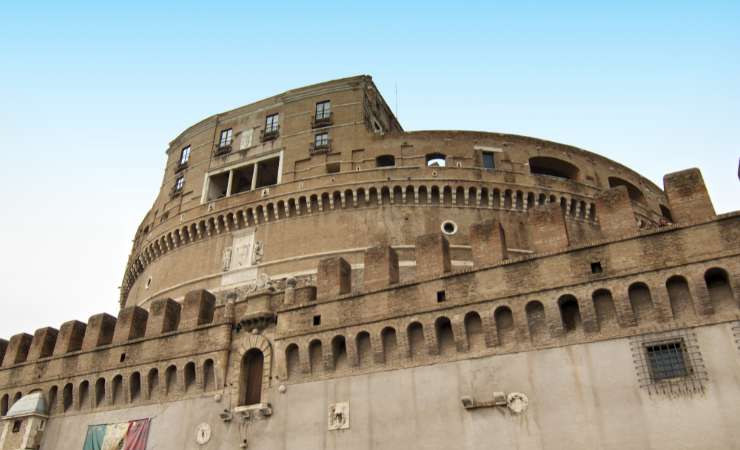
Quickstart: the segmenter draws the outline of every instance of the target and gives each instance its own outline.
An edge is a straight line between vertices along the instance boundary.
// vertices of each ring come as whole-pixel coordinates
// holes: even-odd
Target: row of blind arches
[[[361,331],[355,335],[349,350],[346,336],[341,335],[333,336],[326,351],[322,339],[312,339],[305,350],[292,342],[285,349],[285,363],[288,379],[300,377],[302,373],[315,374],[335,370],[341,370],[350,366],[363,368],[378,364],[386,364],[400,358],[420,360],[432,355],[451,355],[457,352],[482,350],[486,347],[511,345],[522,339],[527,339],[536,344],[546,341],[555,330],[549,330],[545,305],[536,299],[525,304],[523,317],[516,316],[509,305],[496,307],[491,319],[477,311],[468,311],[459,327],[443,315],[425,327],[420,321],[412,321],[400,334],[393,326],[383,327],[376,341],[369,331]],[[704,278],[714,312],[737,311],[738,306],[726,271],[720,267],[705,271]],[[676,320],[690,319],[697,314],[686,278],[677,274],[667,279],[665,284],[672,318]],[[650,287],[644,282],[634,282],[628,288],[629,307],[634,317],[633,324],[652,323],[657,319],[656,307]],[[607,289],[597,289],[592,294],[591,299],[597,327],[594,331],[629,326],[619,316],[611,291]],[[568,294],[558,297],[555,311],[559,313],[560,329],[566,334],[584,332],[582,305],[574,295]],[[301,360],[301,351],[307,351],[307,361]]]
[[[191,393],[213,391],[216,387],[216,373],[213,359],[207,359],[199,366],[193,361],[186,363],[181,372],[175,364],[167,367],[161,377],[159,368],[152,368],[144,374],[138,371],[131,373],[124,384],[124,374],[118,374],[109,379],[98,377],[93,384],[90,380],[83,380],[77,384],[67,383],[60,390],[58,386],[51,386],[45,394],[45,398],[50,414],[62,413],[74,410],[83,410],[123,405],[152,400],[163,400]],[[10,394],[4,394],[0,399],[0,416],[5,415],[10,407],[22,397],[22,392],[16,392],[11,399]]]

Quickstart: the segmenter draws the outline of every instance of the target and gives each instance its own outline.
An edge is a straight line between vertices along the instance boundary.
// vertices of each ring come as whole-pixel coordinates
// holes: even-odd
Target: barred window
[[[316,120],[327,119],[330,115],[330,101],[324,101],[316,103],[316,114],[315,116]]]
[[[682,341],[673,341],[652,345],[647,345],[645,348],[651,376],[654,382],[658,382],[664,380],[689,376],[690,369],[687,365],[684,355],[685,351],[684,346]]]
[[[279,127],[279,115],[276,113],[266,117],[265,128],[265,133],[273,133],[278,131]]]

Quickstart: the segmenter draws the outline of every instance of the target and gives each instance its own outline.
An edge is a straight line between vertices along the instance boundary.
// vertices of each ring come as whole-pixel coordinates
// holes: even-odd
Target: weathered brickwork
[[[608,342],[625,342],[635,359],[634,388],[680,396],[707,395],[716,379],[702,357],[701,330],[727,327],[736,340],[740,308],[740,212],[716,215],[698,169],[665,175],[665,192],[628,168],[581,149],[522,136],[473,132],[404,132],[368,76],[360,76],[306,87],[208,118],[183,132],[170,145],[163,189],[137,231],[123,281],[119,314],[95,314],[85,323],[74,320],[0,340],[0,415],[5,415],[26,394],[42,392],[51,422],[177,403],[191,405],[209,399],[216,403],[217,419],[226,424],[240,420],[239,440],[222,444],[246,444],[242,430],[272,416],[272,404],[291,389],[388,372],[527,354],[534,358],[560,348],[594,348]],[[690,363],[692,373],[666,382],[656,378],[645,348],[667,344]],[[172,190],[178,177],[185,177],[183,190]],[[331,103],[330,114],[316,105]]]

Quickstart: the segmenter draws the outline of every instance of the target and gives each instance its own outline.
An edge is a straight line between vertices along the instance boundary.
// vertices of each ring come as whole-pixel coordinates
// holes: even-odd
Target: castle
[[[523,136],[467,131],[404,131],[369,76],[357,76],[300,88],[208,118],[188,128],[170,143],[160,194],[138,228],[122,281],[119,317],[104,314],[0,340],[0,450],[106,448],[113,432],[144,424],[149,435],[124,448],[177,449],[614,449],[740,449],[740,382],[740,213],[716,214],[697,168],[665,175],[662,189],[630,169],[599,155],[570,146]],[[107,445],[94,442],[108,428]]]

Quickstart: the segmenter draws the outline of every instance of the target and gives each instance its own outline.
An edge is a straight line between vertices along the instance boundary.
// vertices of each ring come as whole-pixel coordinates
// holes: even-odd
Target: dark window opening
[[[316,112],[315,116],[316,120],[324,120],[330,117],[331,110],[330,105],[330,101],[324,101],[316,103]]]
[[[184,186],[185,179],[182,175],[176,179],[175,184],[172,190],[176,193],[182,191],[182,190]]]
[[[181,151],[181,153],[179,161],[179,165],[182,166],[186,165],[188,163],[190,154],[191,152],[191,147],[189,146],[185,146]]]
[[[604,271],[600,262],[594,262],[592,263],[591,264],[591,272],[594,274],[602,273]]]
[[[257,162],[257,175],[256,188],[274,185],[278,183],[279,161],[279,157],[277,157]]]
[[[326,169],[327,173],[339,173],[340,171],[340,163],[336,162],[338,163],[327,163],[326,165]]]
[[[577,179],[579,170],[577,167],[565,161],[559,159],[547,157],[535,157],[529,159],[530,172],[535,175],[545,175],[573,180]]]
[[[279,128],[279,114],[275,114],[269,115],[266,117],[264,134],[278,133]]]
[[[619,186],[626,186],[628,193],[630,199],[636,202],[644,203],[645,201],[643,193],[636,186],[629,182],[620,178],[616,177],[609,177],[608,179],[609,187],[612,188]]]
[[[381,155],[376,158],[376,166],[379,167],[391,167],[395,166],[395,157],[392,155]]]
[[[560,308],[561,318],[565,331],[568,332],[576,330],[581,325],[581,319],[579,307],[577,300],[571,296],[564,296],[560,301]]]
[[[12,432],[14,433],[18,433],[20,431],[22,423],[22,420],[15,420],[13,424]]]
[[[325,132],[326,133],[319,133],[314,136],[314,147],[317,148],[323,148],[328,146],[329,142],[329,134]]]
[[[444,290],[440,290],[442,291],[438,291],[436,297],[437,297],[437,301],[438,303],[445,302],[446,300],[446,294]]]
[[[209,177],[208,200],[210,201],[222,198],[226,196],[228,185],[229,175],[228,171],[224,173],[217,174]]]
[[[241,391],[242,391],[241,400],[241,405],[250,405],[259,404],[261,400],[262,379],[263,375],[264,355],[259,349],[251,349],[246,353],[242,359],[242,374],[241,378],[242,382]]]
[[[313,326],[319,326],[321,323],[321,315],[314,315],[313,318]]]
[[[232,139],[232,130],[230,127],[229,129],[223,130],[221,131],[219,145],[220,148],[226,147],[230,145],[231,145]]]
[[[122,353],[120,356],[119,360],[120,362],[124,362],[126,358],[126,353]]]
[[[494,154],[493,152],[484,152],[486,151],[482,152],[482,159],[483,167],[487,169],[495,169]]]
[[[667,221],[672,222],[673,222],[672,215],[670,209],[663,205],[660,205],[660,210],[662,215]]]
[[[685,359],[683,341],[675,341],[658,344],[648,345],[645,347],[647,354],[647,360],[649,365],[651,377],[654,382],[658,382],[663,380],[688,376],[690,371]]]
[[[252,183],[254,172],[254,166],[255,165],[251,164],[237,169],[233,171],[232,188],[232,194],[251,191],[252,187]]]
[[[429,167],[446,167],[446,155],[439,153],[432,153],[426,155],[426,165]]]

